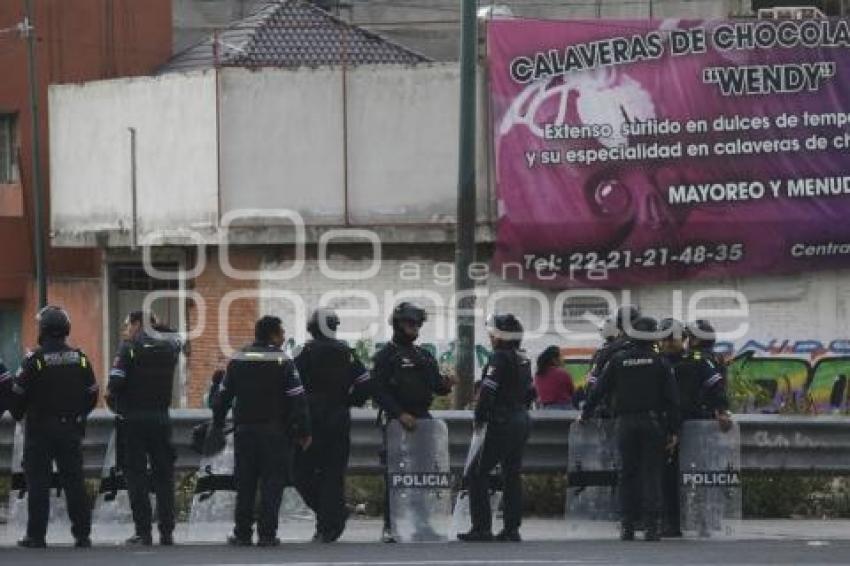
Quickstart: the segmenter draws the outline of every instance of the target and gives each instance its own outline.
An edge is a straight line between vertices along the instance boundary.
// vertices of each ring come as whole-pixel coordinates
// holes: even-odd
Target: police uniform
[[[232,540],[236,544],[251,544],[254,519],[254,506],[258,484],[261,498],[258,531],[261,543],[275,543],[278,526],[278,514],[291,463],[292,440],[310,436],[310,421],[305,392],[294,363],[276,346],[256,342],[237,353],[228,365],[224,379],[214,401],[214,427],[219,430],[223,429],[228,411],[233,407],[235,462],[235,477],[237,491],[234,534]]]
[[[657,540],[657,527],[661,503],[660,483],[666,434],[677,434],[680,420],[678,395],[672,369],[650,342],[635,341],[630,346],[614,355],[604,369],[584,408],[583,418],[590,418],[596,406],[604,399],[608,399],[615,416],[619,450],[621,458],[620,486],[623,538],[633,538],[635,526],[641,518],[641,508],[643,508],[648,539]]]
[[[317,515],[316,539],[331,542],[339,538],[344,529],[347,516],[344,493],[344,480],[349,458],[351,422],[349,407],[363,404],[368,399],[371,380],[370,374],[349,347],[342,341],[320,335],[307,343],[295,358],[295,363],[307,394],[311,416],[313,441],[307,450],[296,449],[295,468],[295,484],[304,501]]]
[[[373,356],[373,378],[375,382],[375,400],[389,419],[396,419],[405,412],[419,419],[431,419],[429,410],[435,395],[448,395],[451,391],[451,384],[445,381],[439,370],[436,359],[425,349],[411,342],[406,343],[397,335]],[[389,509],[389,481],[385,485],[385,498],[384,527],[385,533],[389,531],[391,523]],[[386,434],[384,428],[384,449],[381,455],[382,464],[386,466]]]
[[[678,492],[679,472],[679,465],[678,461],[679,451],[677,444],[666,456],[662,480],[663,510],[663,535],[676,537],[681,536],[679,514],[679,496]],[[678,383],[679,366],[684,362],[686,355],[683,351],[679,353],[665,353],[664,356],[671,368]],[[681,389],[680,391],[680,411],[681,409]]]
[[[587,375],[585,396],[585,400],[596,387],[602,371],[614,355],[632,345],[630,339],[625,336],[619,336],[608,341],[599,348],[594,354],[591,359],[590,368]],[[610,416],[607,408],[603,402],[597,409],[597,417],[607,418]]]
[[[174,463],[177,455],[171,443],[172,428],[169,412],[172,397],[173,377],[180,350],[179,343],[171,339],[157,339],[142,331],[136,339],[123,342],[113,362],[108,385],[110,405],[119,416],[120,441],[123,448],[123,457],[120,463],[124,468],[136,534],[139,542],[150,544],[152,525],[152,513],[149,494],[148,465],[150,461],[152,486],[156,497],[158,526],[162,542],[168,544],[175,526]]]
[[[527,408],[534,398],[534,392],[530,360],[515,347],[500,347],[493,352],[484,368],[478,400],[475,410],[476,424],[487,423],[487,430],[484,444],[476,462],[471,467],[469,481],[469,491],[473,533],[491,534],[492,522],[489,494],[490,473],[497,465],[501,465],[504,488],[504,532],[518,535],[522,514],[522,500],[521,473],[523,453],[530,432],[530,420]]]
[[[64,338],[42,337],[38,348],[26,356],[13,382],[13,392],[16,397],[13,412],[18,421],[25,417],[24,464],[28,495],[28,519],[25,539],[19,543],[23,546],[43,546],[46,537],[49,514],[49,496],[54,460],[57,464],[60,481],[65,493],[72,532],[78,546],[90,546],[91,512],[84,482],[82,444],[86,419],[97,403],[99,389],[88,357],[80,350],[69,347]]]

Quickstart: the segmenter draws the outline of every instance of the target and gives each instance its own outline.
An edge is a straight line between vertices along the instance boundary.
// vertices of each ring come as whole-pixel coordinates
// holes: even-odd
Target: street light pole
[[[37,297],[39,310],[46,306],[48,300],[43,221],[43,197],[41,175],[40,128],[39,111],[39,95],[36,63],[35,34],[32,0],[26,0],[26,18],[22,29],[27,39],[29,87],[31,124],[32,175],[31,173],[34,210],[34,228],[35,266],[37,285]]]
[[[455,397],[455,408],[463,408],[471,401],[474,376],[474,341],[475,335],[474,320],[474,284],[470,276],[470,267],[475,257],[476,203],[476,120],[477,0],[460,0],[462,5],[460,69],[460,117],[456,244],[456,324],[455,371],[459,381]]]

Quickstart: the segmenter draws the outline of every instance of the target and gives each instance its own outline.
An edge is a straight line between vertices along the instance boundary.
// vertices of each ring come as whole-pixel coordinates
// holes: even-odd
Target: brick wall
[[[220,337],[223,320],[220,316],[222,301],[230,291],[250,291],[258,289],[257,281],[231,279],[225,275],[219,263],[217,250],[209,249],[206,270],[190,284],[205,300],[206,316],[202,317],[200,311],[201,305],[193,303],[189,306],[188,318],[190,331],[198,331],[201,317],[206,319],[201,336],[191,340],[187,366],[187,394],[189,407],[200,407],[207,392],[210,378],[222,359],[223,351]],[[232,302],[224,334],[232,348],[238,348],[253,340],[254,323],[258,317],[258,303],[255,297]],[[250,249],[233,249],[230,261],[234,268],[245,270],[259,270],[260,253]]]

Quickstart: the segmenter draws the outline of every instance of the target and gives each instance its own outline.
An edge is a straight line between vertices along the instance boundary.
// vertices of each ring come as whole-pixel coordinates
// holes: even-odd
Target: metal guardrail
[[[837,474],[850,474],[850,417],[818,416],[738,415],[734,418],[741,425],[742,463],[744,470],[796,473],[818,472]],[[574,411],[534,411],[533,416],[534,424],[524,460],[524,469],[530,472],[557,472],[566,470],[569,426],[579,414]],[[379,471],[378,453],[381,445],[381,434],[375,423],[376,412],[369,410],[354,410],[353,415],[350,471],[356,474],[371,474]],[[105,410],[97,410],[89,420],[84,448],[84,460],[87,474],[94,476],[100,473],[108,441],[113,429],[113,416]],[[210,411],[202,409],[173,410],[174,442],[178,455],[177,466],[180,471],[191,471],[197,469],[200,457],[189,449],[191,427],[209,419]],[[456,471],[463,466],[471,433],[471,413],[467,411],[434,411],[434,417],[444,419],[449,427],[451,465]],[[0,473],[10,471],[14,423],[8,417],[0,421]]]

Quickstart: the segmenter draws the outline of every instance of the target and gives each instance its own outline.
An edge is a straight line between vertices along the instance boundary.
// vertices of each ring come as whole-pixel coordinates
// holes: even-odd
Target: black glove
[[[221,452],[225,448],[226,444],[224,428],[213,425],[209,426],[204,442],[203,451],[203,456],[213,456]]]

